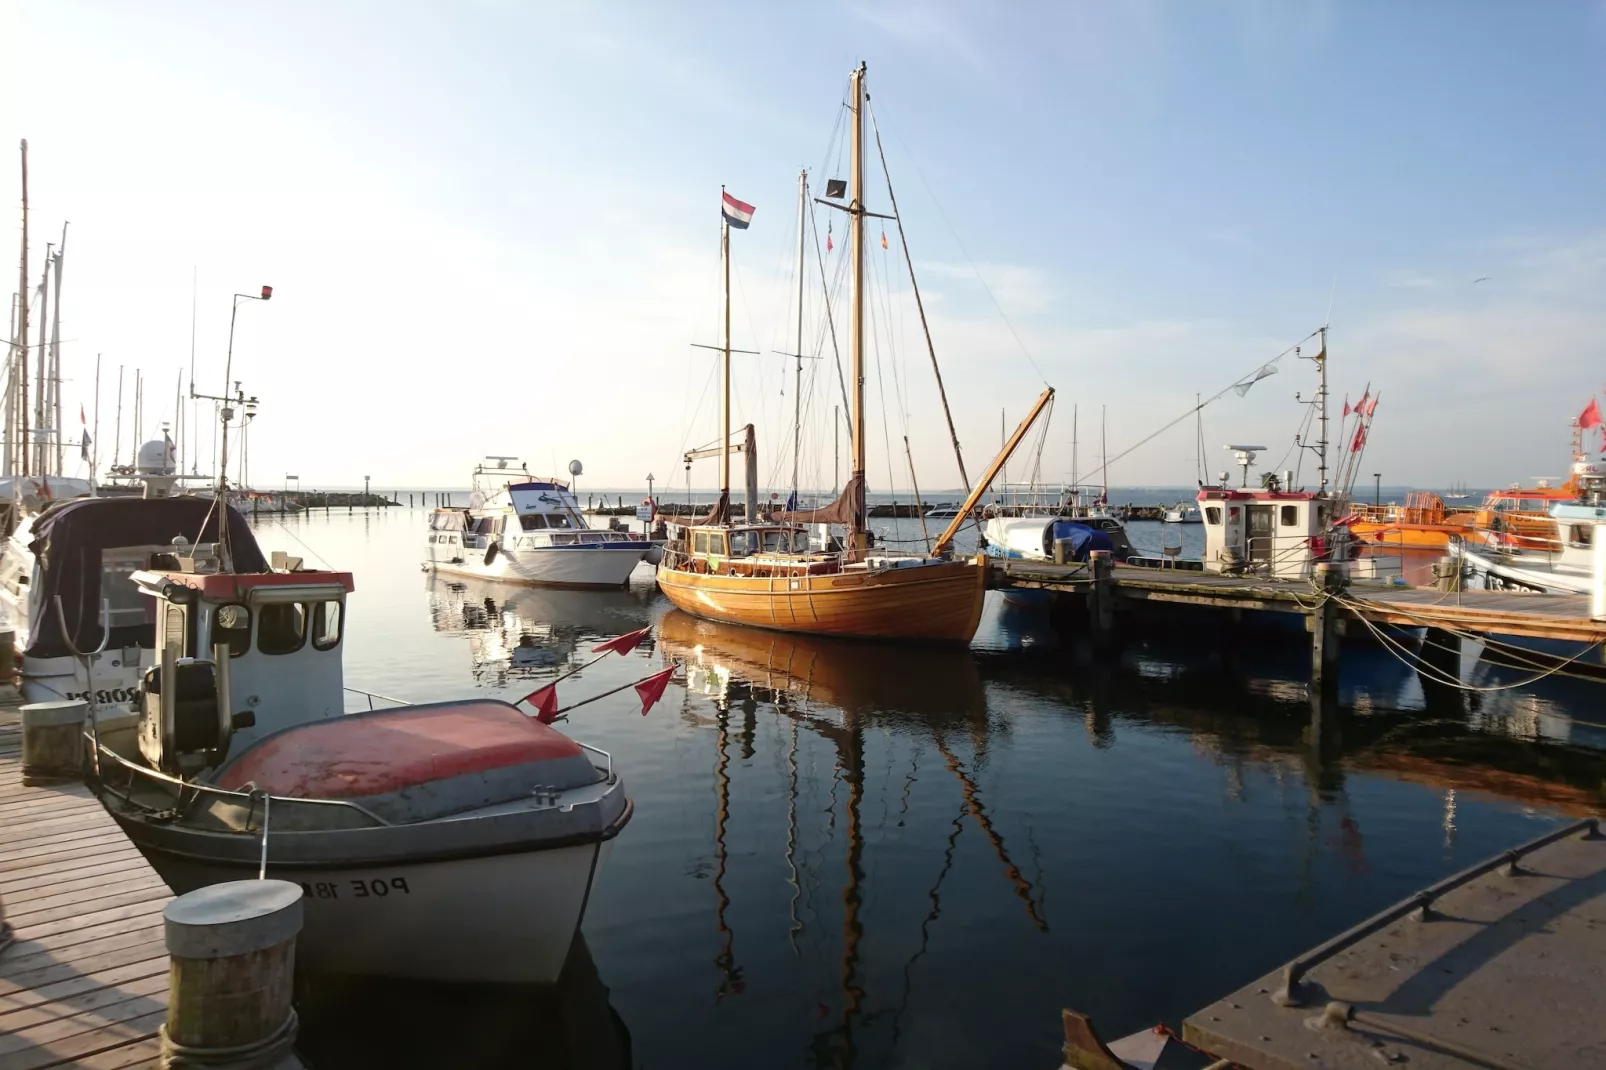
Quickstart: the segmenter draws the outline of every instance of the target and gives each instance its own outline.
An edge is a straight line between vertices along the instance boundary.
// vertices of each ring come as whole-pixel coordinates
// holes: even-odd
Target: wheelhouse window
[[[546,514],[546,520],[549,527],[554,528],[569,529],[579,526],[572,522],[570,517],[567,514],[556,513],[552,514]]]
[[[1298,507],[1294,505],[1283,505],[1280,509],[1280,525],[1286,527],[1294,527],[1298,525]]]
[[[547,528],[547,521],[544,515],[540,514],[525,514],[520,517],[521,528],[526,531],[543,530]]]
[[[1541,499],[1520,499],[1520,511],[1534,513],[1543,513],[1548,512],[1548,501]]]
[[[339,643],[342,632],[343,603],[338,600],[326,600],[315,605],[313,615],[313,645],[315,649],[322,651],[333,649]]]
[[[230,657],[239,657],[251,647],[251,614],[249,608],[242,604],[231,603],[219,606],[214,613],[211,640],[214,646],[223,645],[227,647]]]
[[[773,553],[783,553],[792,551],[792,532],[785,530],[767,530],[762,533],[762,544],[764,552]]]
[[[292,653],[301,649],[306,639],[308,614],[305,605],[298,603],[264,605],[260,609],[258,627],[258,651],[268,655],[280,655]]]
[[[1207,506],[1204,511],[1206,522],[1212,525],[1219,525],[1222,521],[1222,509],[1218,506]]]
[[[749,555],[754,551],[757,532],[742,530],[730,532],[728,536],[729,556],[734,557],[741,557]]]
[[[724,538],[719,532],[693,532],[693,553],[721,555],[725,554]]]

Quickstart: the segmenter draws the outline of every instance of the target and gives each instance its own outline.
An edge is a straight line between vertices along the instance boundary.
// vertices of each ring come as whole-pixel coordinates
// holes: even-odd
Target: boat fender
[[[488,566],[494,561],[499,549],[498,543],[493,541],[488,544],[485,553],[483,563]]]

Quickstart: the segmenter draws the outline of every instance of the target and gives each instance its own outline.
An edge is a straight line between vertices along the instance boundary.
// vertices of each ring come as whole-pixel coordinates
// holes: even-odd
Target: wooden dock
[[[1422,1070],[1565,1070],[1606,1066],[1606,1021],[1599,1015],[1606,991],[1606,838],[1572,825],[1447,880],[1341,934],[1291,963],[1191,1016],[1183,1026],[1186,1041],[1251,1070],[1321,1067],[1349,1070],[1395,1065]]]
[[[1346,586],[1337,614],[1341,620],[1358,618],[1380,625],[1419,627],[1597,643],[1606,642],[1606,621],[1591,620],[1586,596],[1507,591],[1464,590],[1457,592],[1362,581]],[[1315,597],[1311,581],[1227,576],[1195,570],[1149,568],[1115,565],[1111,573],[1110,589],[1116,603],[1163,603],[1309,615],[1313,614]],[[1085,564],[1060,565],[1022,560],[997,560],[992,565],[991,585],[997,588],[1042,589],[1071,594],[1090,594],[1095,586],[1093,570]]]
[[[159,1053],[158,1030],[167,1015],[169,962],[163,935],[163,908],[173,895],[84,784],[74,782],[50,786],[24,786],[21,777],[19,714],[15,708],[0,709],[0,899],[17,941],[0,953],[0,1070],[28,1070],[67,1065],[97,1070],[157,1065]]]

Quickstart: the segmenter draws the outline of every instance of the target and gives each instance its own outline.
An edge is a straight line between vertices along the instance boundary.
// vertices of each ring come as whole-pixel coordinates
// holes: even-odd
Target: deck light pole
[[[1374,472],[1374,507],[1380,506],[1380,473]]]

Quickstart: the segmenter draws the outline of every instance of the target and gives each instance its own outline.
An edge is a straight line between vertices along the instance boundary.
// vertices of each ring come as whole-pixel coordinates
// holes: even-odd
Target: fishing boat
[[[1555,551],[1560,549],[1551,518],[1551,506],[1573,500],[1578,495],[1578,487],[1570,480],[1560,486],[1552,486],[1549,479],[1536,479],[1530,487],[1514,484],[1507,488],[1490,492],[1473,518],[1473,539],[1488,546],[1513,550]]]
[[[1592,588],[1595,551],[1593,545],[1596,525],[1606,523],[1606,458],[1579,457],[1575,461],[1567,485],[1576,489],[1576,498],[1551,504],[1548,517],[1550,528],[1543,541],[1547,548],[1522,548],[1493,544],[1458,547],[1453,550],[1488,587],[1588,595]]]
[[[1420,549],[1444,549],[1454,540],[1464,540],[1474,535],[1477,516],[1475,509],[1447,507],[1440,495],[1424,491],[1414,491],[1407,494],[1405,506],[1353,504],[1349,527],[1355,536],[1365,543]]]
[[[1054,393],[1048,388],[926,554],[899,554],[875,550],[866,514],[865,294],[864,159],[865,66],[861,65],[850,76],[851,153],[849,182],[828,184],[827,193],[849,198],[845,203],[828,197],[821,202],[848,215],[852,272],[850,328],[851,475],[838,500],[818,509],[777,511],[760,520],[752,488],[744,523],[732,523],[730,495],[731,414],[730,235],[732,224],[744,230],[753,215],[752,207],[723,193],[720,236],[724,299],[721,346],[723,395],[719,446],[721,496],[710,514],[691,524],[674,523],[657,574],[659,586],[674,605],[688,613],[714,620],[813,634],[969,643],[979,623],[985,592],[985,559],[956,559],[952,541],[985,490]],[[800,210],[807,197],[807,181],[800,182]]]
[[[1191,502],[1180,502],[1166,508],[1163,515],[1163,522],[1170,524],[1197,524],[1202,523],[1202,516],[1197,505]]]
[[[492,456],[474,469],[469,508],[436,507],[429,516],[425,568],[436,572],[509,582],[567,587],[617,588],[625,584],[638,563],[653,548],[649,539],[624,531],[590,528],[566,481],[531,478],[527,466],[508,467],[517,458]]]
[[[297,948],[297,966],[316,972],[463,982],[555,983],[610,842],[629,821],[633,810],[608,754],[584,746],[506,702],[484,699],[409,705],[344,715],[343,651],[346,600],[354,589],[351,573],[330,571],[222,572],[196,566],[219,558],[218,547],[200,547],[197,556],[131,576],[142,596],[153,599],[158,664],[147,671],[133,706],[140,722],[133,754],[98,739],[91,782],[108,810],[174,892],[255,876],[293,881],[305,890],[305,923]],[[99,713],[91,710],[90,734],[98,737]]]

